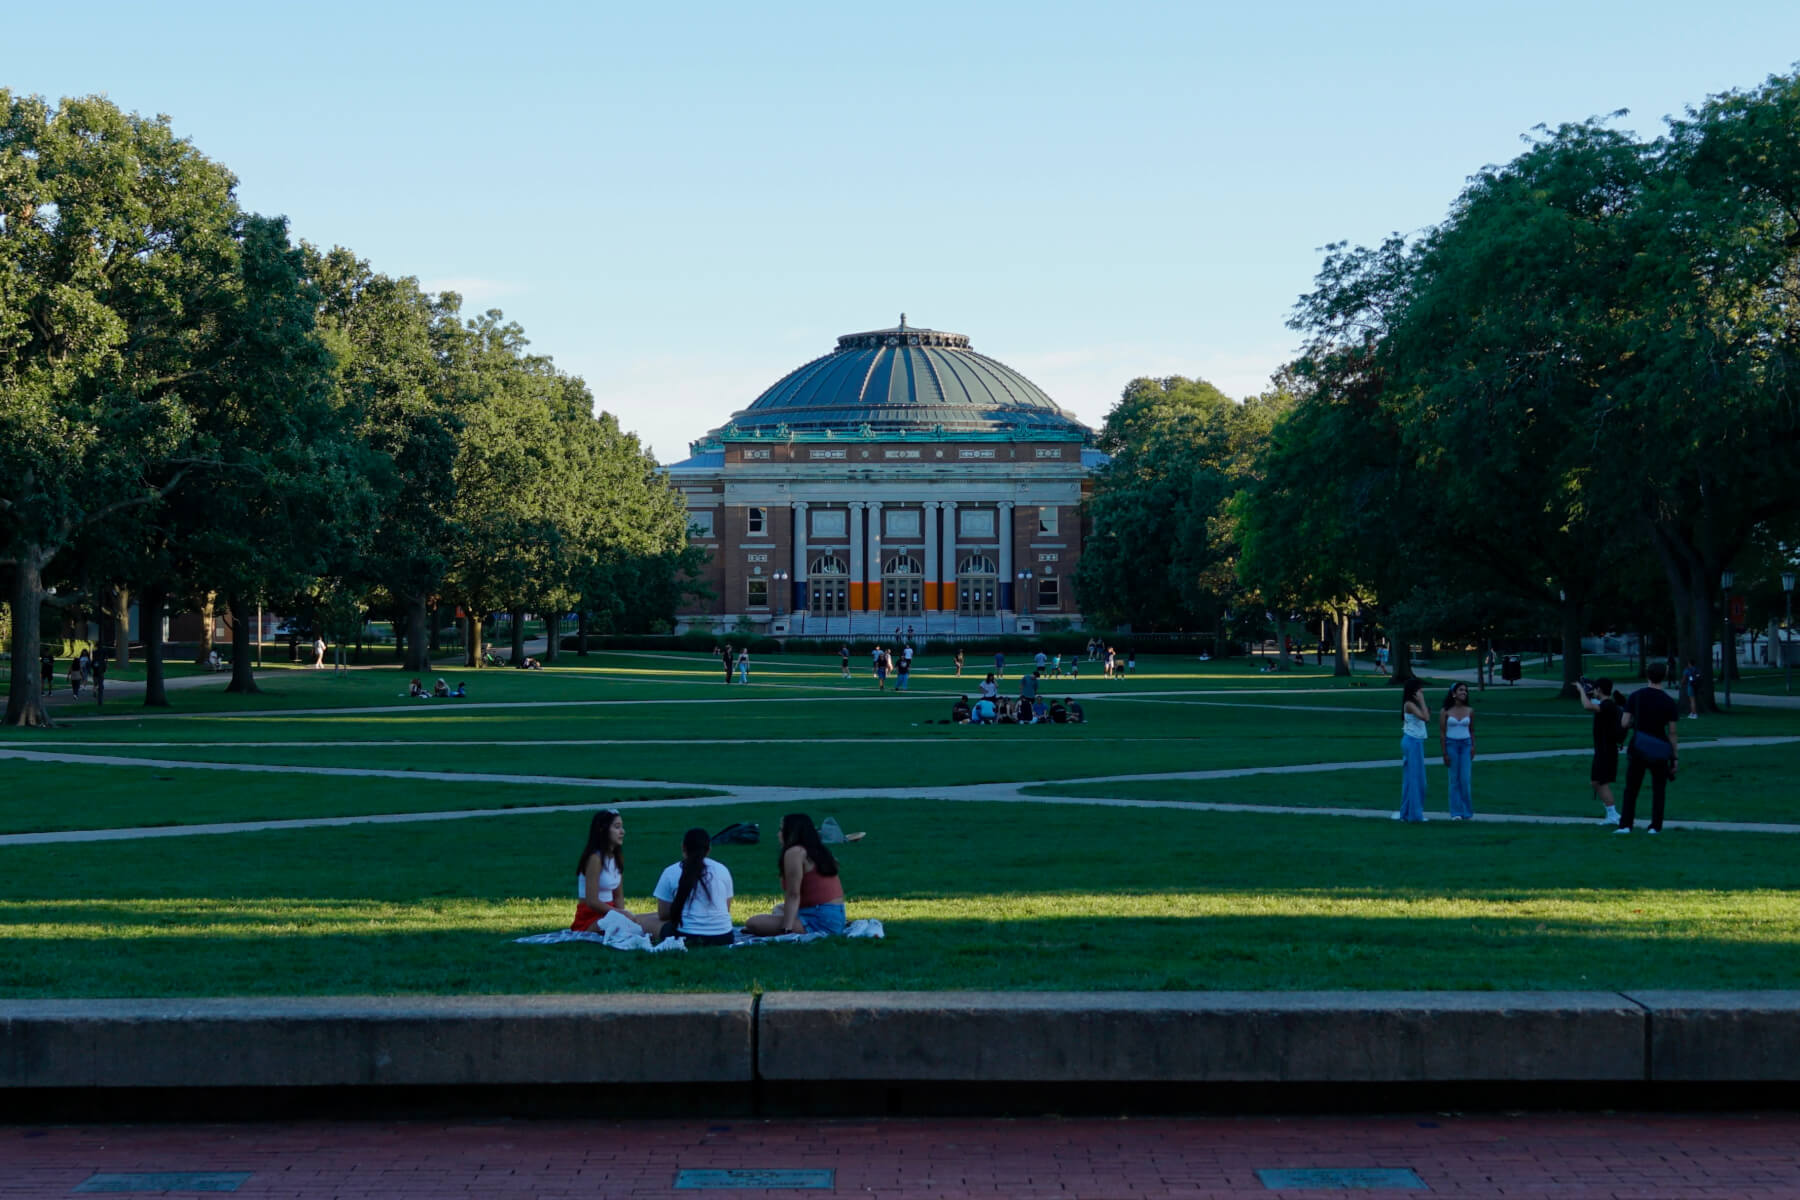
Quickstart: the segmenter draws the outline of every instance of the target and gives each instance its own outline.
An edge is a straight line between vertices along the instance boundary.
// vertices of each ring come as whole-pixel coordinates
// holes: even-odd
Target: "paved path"
[[[210,762],[32,750],[0,744],[0,759],[162,769],[393,779],[412,782],[473,783],[551,787],[697,791],[711,795],[621,802],[620,808],[691,808],[754,804],[810,806],[840,801],[848,796],[878,800],[928,799],[949,801],[1137,808],[1381,819],[1392,815],[1384,809],[1239,804],[1203,801],[1088,797],[1055,794],[1054,788],[1160,781],[1205,781],[1253,776],[1328,773],[1349,770],[1394,769],[1393,759],[1253,767],[1041,781],[1015,781],[969,785],[896,788],[821,788],[456,772]],[[211,835],[332,826],[454,820],[592,809],[592,803],[565,804],[94,830],[78,830],[0,835],[0,846]],[[1744,833],[1800,834],[1800,824],[1669,820],[1665,829]],[[1579,826],[1596,824],[1596,818],[1484,813],[1472,818],[1480,823]],[[1792,744],[1800,737],[1723,738],[1684,746],[1689,750]],[[1588,756],[1591,751],[1584,748],[1488,754],[1485,762]]]
[[[475,1196],[538,1197],[681,1197],[697,1193],[676,1187],[681,1172],[803,1170],[827,1173],[819,1190],[739,1188],[717,1194],[750,1197],[866,1196],[932,1200],[1056,1197],[1060,1200],[1231,1200],[1347,1194],[1336,1190],[1270,1190],[1268,1171],[1322,1169],[1365,1182],[1375,1170],[1412,1172],[1411,1190],[1355,1190],[1357,1196],[1557,1197],[1561,1200],[1686,1200],[1707,1195],[1752,1200],[1800,1195],[1800,1115],[1778,1114],[1407,1114],[1361,1117],[983,1119],[295,1122],[257,1124],[0,1127],[0,1197],[61,1197],[140,1174],[215,1172],[241,1196],[258,1200]]]

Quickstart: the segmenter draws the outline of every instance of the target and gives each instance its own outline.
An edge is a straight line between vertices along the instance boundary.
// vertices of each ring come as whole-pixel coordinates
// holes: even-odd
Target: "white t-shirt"
[[[602,858],[597,899],[604,901],[610,901],[614,893],[622,885],[622,874],[615,860],[608,858]],[[576,899],[584,899],[585,874],[578,874],[576,878]]]
[[[705,863],[705,871],[687,902],[681,917],[679,932],[701,935],[717,935],[731,932],[733,926],[728,905],[734,894],[732,876],[724,865],[709,857]],[[679,887],[682,863],[677,862],[664,870],[652,894],[657,900],[672,903]]]

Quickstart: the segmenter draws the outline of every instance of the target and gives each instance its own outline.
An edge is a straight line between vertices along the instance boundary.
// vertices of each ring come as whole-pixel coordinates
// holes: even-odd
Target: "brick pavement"
[[[822,1196],[1115,1198],[1480,1196],[1677,1200],[1800,1196],[1800,1114],[1573,1114],[1101,1119],[658,1120],[637,1122],[538,1120],[0,1127],[0,1198],[66,1196],[96,1173],[250,1172],[236,1196],[304,1200],[468,1196],[545,1197],[738,1196],[785,1200]],[[1256,1171],[1274,1168],[1411,1168],[1429,1190],[1267,1190]],[[822,1167],[836,1172],[832,1190],[675,1191],[678,1170]]]

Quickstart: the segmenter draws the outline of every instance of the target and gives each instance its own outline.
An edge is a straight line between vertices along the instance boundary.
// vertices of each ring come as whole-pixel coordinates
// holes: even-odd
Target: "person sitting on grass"
[[[1032,723],[1047,723],[1050,718],[1048,706],[1044,698],[1040,695],[1035,700],[1032,707]]]
[[[971,718],[971,707],[966,696],[960,696],[953,705],[951,716],[952,723],[968,723]]]
[[[409,684],[408,698],[429,698],[428,694],[418,678],[413,678]]]
[[[1067,708],[1069,722],[1073,724],[1085,724],[1085,713],[1081,704],[1070,698],[1064,701]]]
[[[712,839],[706,830],[696,827],[685,831],[682,844],[682,859],[664,870],[653,892],[658,902],[661,937],[680,936],[691,946],[729,945],[733,939],[729,905],[733,895],[733,882],[729,870],[722,864],[708,857]]]
[[[998,715],[996,719],[996,724],[1018,724],[1019,718],[1013,702],[1010,698],[1002,697],[998,700]]]
[[[460,680],[450,694],[452,698],[465,698],[467,695],[466,683]]]
[[[844,894],[835,857],[823,843],[810,816],[795,812],[782,817],[777,870],[785,898],[769,912],[748,918],[745,932],[758,936],[774,936],[786,933],[820,933],[842,935],[846,926]]]
[[[985,696],[977,700],[971,711],[971,721],[975,724],[994,724],[997,720],[997,709],[995,699]]]
[[[1052,701],[1049,710],[1049,718],[1052,723],[1062,724],[1068,722],[1069,716],[1065,701]]]
[[[433,691],[433,698],[448,698],[451,694],[450,688],[446,681],[440,676],[436,681]]]
[[[624,835],[622,816],[615,810],[602,810],[593,816],[585,845],[578,860],[576,912],[570,929],[576,931],[590,930],[602,921],[608,911],[616,911],[636,922],[647,935],[654,937],[661,928],[661,918],[650,914],[634,914],[622,904],[622,846]]]

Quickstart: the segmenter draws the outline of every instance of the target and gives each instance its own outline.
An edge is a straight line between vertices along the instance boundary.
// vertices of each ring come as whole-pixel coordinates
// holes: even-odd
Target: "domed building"
[[[974,350],[966,335],[908,326],[904,314],[895,328],[842,335],[834,350],[789,372],[721,427],[692,444],[690,458],[666,468],[687,499],[691,542],[712,552],[707,576],[714,597],[681,614],[684,628],[730,625],[745,616],[779,634],[833,637],[994,633],[1033,629],[1039,620],[1080,621],[1079,603],[1070,586],[1081,549],[1080,505],[1088,476],[1106,457],[1088,447],[1093,432],[1017,371]]]

